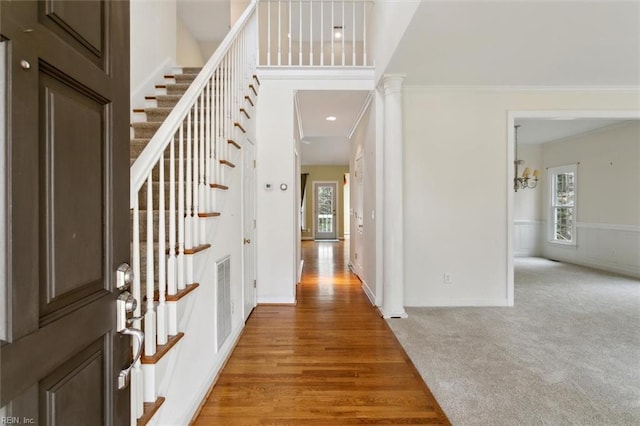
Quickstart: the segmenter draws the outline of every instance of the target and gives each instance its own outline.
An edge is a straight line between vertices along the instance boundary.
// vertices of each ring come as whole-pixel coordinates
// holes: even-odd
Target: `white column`
[[[384,98],[384,162],[383,203],[384,207],[383,224],[383,294],[382,313],[385,318],[406,318],[403,295],[404,278],[403,271],[403,163],[403,138],[402,89],[403,75],[388,75],[383,78]]]

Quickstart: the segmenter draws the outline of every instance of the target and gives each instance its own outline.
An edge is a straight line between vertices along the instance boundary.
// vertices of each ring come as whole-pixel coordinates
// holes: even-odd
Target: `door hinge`
[[[253,283],[255,289],[256,287],[257,289],[257,282],[255,279]]]
[[[253,160],[253,167],[256,168],[256,160]]]
[[[253,221],[254,229],[257,227],[256,220],[254,219]]]

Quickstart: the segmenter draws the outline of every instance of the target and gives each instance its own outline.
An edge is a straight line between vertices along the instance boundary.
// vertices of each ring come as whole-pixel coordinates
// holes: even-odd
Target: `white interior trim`
[[[304,138],[304,136],[303,121],[302,116],[299,104],[299,99],[298,92],[296,89],[294,92],[294,106],[298,128],[300,140],[301,142]]]
[[[384,96],[382,88],[375,90],[375,159],[376,165],[375,188],[375,213],[376,251],[375,282],[376,286],[375,301],[376,306],[382,306],[383,300],[383,264],[384,260],[383,245],[383,223],[385,214],[384,209],[384,104]]]
[[[346,135],[348,139],[351,139],[353,135],[357,129],[362,119],[366,113],[373,99],[374,94],[371,90],[367,95],[359,112],[352,126]]]
[[[313,220],[312,224],[313,238],[315,241],[317,238],[317,219],[315,201],[316,203],[316,186],[318,185],[335,184],[336,188],[334,195],[336,213],[335,228],[336,240],[338,240],[340,231],[339,226],[339,220],[337,219],[339,216],[337,212],[340,210],[340,205],[339,198],[337,193],[339,188],[339,181],[312,181],[312,216]]]
[[[608,230],[628,232],[640,232],[640,226],[636,225],[622,225],[616,224],[596,223],[580,222],[576,222],[576,228],[591,229]]]
[[[624,119],[640,119],[640,110],[542,110],[538,111],[526,110],[509,110],[507,120],[507,130],[508,134],[507,149],[507,173],[506,180],[507,202],[507,219],[506,223],[507,229],[507,294],[508,306],[513,306],[514,302],[514,235],[515,231],[514,220],[514,196],[513,185],[514,173],[513,166],[515,152],[514,148],[515,136],[514,127],[516,119],[529,118],[550,118],[548,119],[573,117],[578,118],[601,118]],[[639,91],[635,87],[634,91]]]
[[[358,86],[351,90],[374,90],[374,80],[375,68],[371,67],[364,67],[356,68],[335,66],[333,67],[313,67],[307,66],[297,67],[257,66],[258,77],[262,80],[359,80],[364,83],[362,87]]]
[[[639,92],[638,86],[541,86],[537,85],[507,86],[475,85],[470,85],[466,86],[462,85],[406,85],[402,88],[412,91],[458,91],[467,92],[471,91],[488,92],[518,92],[522,91],[531,92],[586,92],[609,92],[613,91],[630,92]]]
[[[9,253],[6,232],[6,190],[7,178],[6,173],[7,169],[6,158],[5,158],[7,150],[6,141],[6,122],[7,118],[6,111],[6,83],[7,79],[6,60],[6,53],[7,42],[0,42],[0,150],[0,310],[3,314],[0,318],[0,340],[7,340],[8,328],[8,313],[10,309],[8,297],[8,282],[6,271],[7,254]]]

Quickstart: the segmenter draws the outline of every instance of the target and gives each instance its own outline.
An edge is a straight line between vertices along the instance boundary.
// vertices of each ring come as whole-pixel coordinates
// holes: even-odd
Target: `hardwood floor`
[[[240,425],[263,424],[315,425],[360,424],[451,424],[444,414],[383,319],[366,297],[357,278],[347,270],[348,256],[342,243],[304,241],[303,245],[304,273],[298,292],[298,306],[258,306],[250,317],[238,344],[193,425]]]

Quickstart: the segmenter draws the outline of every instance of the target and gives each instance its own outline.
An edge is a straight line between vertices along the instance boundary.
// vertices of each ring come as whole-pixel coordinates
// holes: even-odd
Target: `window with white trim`
[[[576,222],[577,168],[577,164],[548,168],[548,182],[550,182],[550,218],[549,222],[551,226],[550,233],[550,242],[571,245],[576,245]]]

